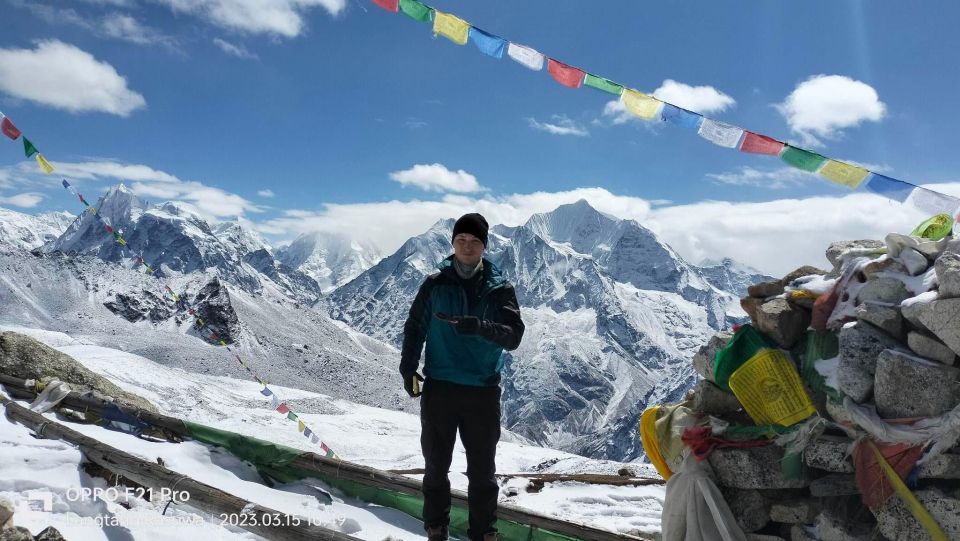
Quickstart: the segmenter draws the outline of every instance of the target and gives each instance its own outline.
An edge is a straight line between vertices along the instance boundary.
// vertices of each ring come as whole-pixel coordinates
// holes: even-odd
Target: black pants
[[[485,533],[495,532],[497,498],[499,489],[495,476],[495,462],[496,446],[500,436],[500,388],[466,386],[438,380],[427,380],[421,398],[421,421],[422,425],[421,444],[425,462],[423,519],[426,527],[449,524],[449,514],[451,503],[450,486],[448,475],[458,429],[466,453],[468,482],[469,536],[472,541],[482,540]]]

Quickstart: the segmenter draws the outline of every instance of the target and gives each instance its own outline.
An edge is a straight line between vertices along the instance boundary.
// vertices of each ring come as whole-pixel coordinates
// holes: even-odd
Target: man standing
[[[452,240],[454,254],[440,263],[438,272],[425,279],[412,305],[405,325],[400,367],[405,389],[411,397],[420,396],[419,382],[424,380],[417,371],[424,341],[426,345],[423,371],[426,377],[421,398],[421,446],[425,461],[423,518],[429,541],[447,540],[451,500],[448,473],[458,429],[466,452],[468,481],[469,535],[471,541],[496,541],[496,516],[498,485],[495,478],[496,446],[500,436],[500,376],[503,350],[514,350],[519,346],[524,330],[514,288],[501,275],[498,269],[482,256],[488,241],[488,224],[480,214],[472,213],[461,217],[454,226]]]

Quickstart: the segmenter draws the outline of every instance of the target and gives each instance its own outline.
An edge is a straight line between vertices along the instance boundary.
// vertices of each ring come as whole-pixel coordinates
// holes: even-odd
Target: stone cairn
[[[752,540],[841,540],[854,539],[922,540],[930,537],[902,498],[894,494],[878,509],[872,510],[864,504],[852,455],[856,439],[870,432],[851,418],[849,406],[873,408],[882,420],[899,419],[938,418],[960,407],[960,240],[950,236],[938,241],[892,234],[885,241],[863,240],[832,243],[825,255],[834,268],[830,272],[810,267],[799,268],[782,279],[753,285],[741,303],[755,329],[790,353],[818,414],[806,421],[806,426],[817,426],[803,443],[799,476],[783,474],[784,445],[745,448],[715,448],[707,458],[714,477],[741,528]],[[943,447],[911,472],[906,484],[949,539],[960,539],[960,428],[921,446],[925,455],[935,442]],[[695,413],[741,425],[754,425],[735,395],[714,384],[715,355],[730,342],[733,332],[719,332],[694,356],[693,365],[702,378],[688,396],[687,404]],[[835,356],[815,362],[820,385],[812,383],[803,362],[805,336],[819,328],[833,340]]]

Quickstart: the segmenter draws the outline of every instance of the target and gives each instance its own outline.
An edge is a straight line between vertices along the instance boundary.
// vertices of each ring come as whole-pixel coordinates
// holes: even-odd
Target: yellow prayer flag
[[[636,116],[643,119],[648,120],[655,118],[660,108],[662,102],[653,97],[635,90],[625,88],[621,96],[621,101],[630,112]]]
[[[37,162],[39,166],[46,174],[50,174],[54,171],[54,167],[47,161],[41,153],[37,153],[35,156]]]
[[[462,46],[467,43],[469,34],[470,24],[454,15],[445,13],[435,10],[434,13],[434,20],[433,31],[434,35],[439,34]]]
[[[302,433],[305,429],[306,428],[304,423],[302,421],[298,420],[298,431]]]
[[[852,189],[857,188],[866,178],[870,173],[865,169],[834,160],[830,159],[820,169],[819,174],[825,178],[835,183],[846,186]]]

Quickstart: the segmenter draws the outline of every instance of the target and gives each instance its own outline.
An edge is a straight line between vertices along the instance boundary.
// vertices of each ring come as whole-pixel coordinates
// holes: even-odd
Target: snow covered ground
[[[125,502],[129,509],[115,501],[77,501],[77,488],[107,487],[103,480],[91,477],[79,468],[81,457],[78,449],[58,441],[34,439],[24,427],[0,417],[0,497],[8,498],[19,508],[14,522],[36,533],[48,525],[58,528],[70,541],[110,539],[257,539],[255,535],[221,523],[220,518],[198,513],[186,505],[172,505],[161,518],[164,503],[134,499]],[[126,390],[149,399],[165,414],[310,451],[319,451],[297,431],[295,423],[276,413],[256,382],[191,372],[161,365],[137,355],[82,342],[62,333],[9,327],[0,328],[28,334],[69,355]],[[217,449],[196,442],[154,443],[92,425],[70,424],[72,429],[152,461],[160,456],[167,467],[277,511],[308,517],[323,525],[363,539],[380,541],[388,536],[405,540],[424,539],[422,523],[397,511],[361,502],[311,480],[267,488],[252,467]],[[365,406],[313,392],[271,385],[271,389],[283,400],[344,459],[382,469],[403,469],[423,467],[419,447],[419,418],[407,413]],[[525,493],[525,480],[514,478],[505,485],[521,487],[517,496],[502,494],[500,501],[621,533],[659,532],[664,486],[636,487],[614,487],[567,482],[548,484],[540,493]],[[615,473],[626,464],[589,459],[549,449],[522,444],[507,432],[498,447],[498,472],[511,473],[538,471],[545,473]],[[465,454],[458,443],[451,470],[451,484],[465,491]],[[653,468],[637,464],[628,464],[638,475],[655,476]],[[51,511],[31,510],[42,506],[44,494],[51,494]],[[323,493],[333,494],[332,503]]]

